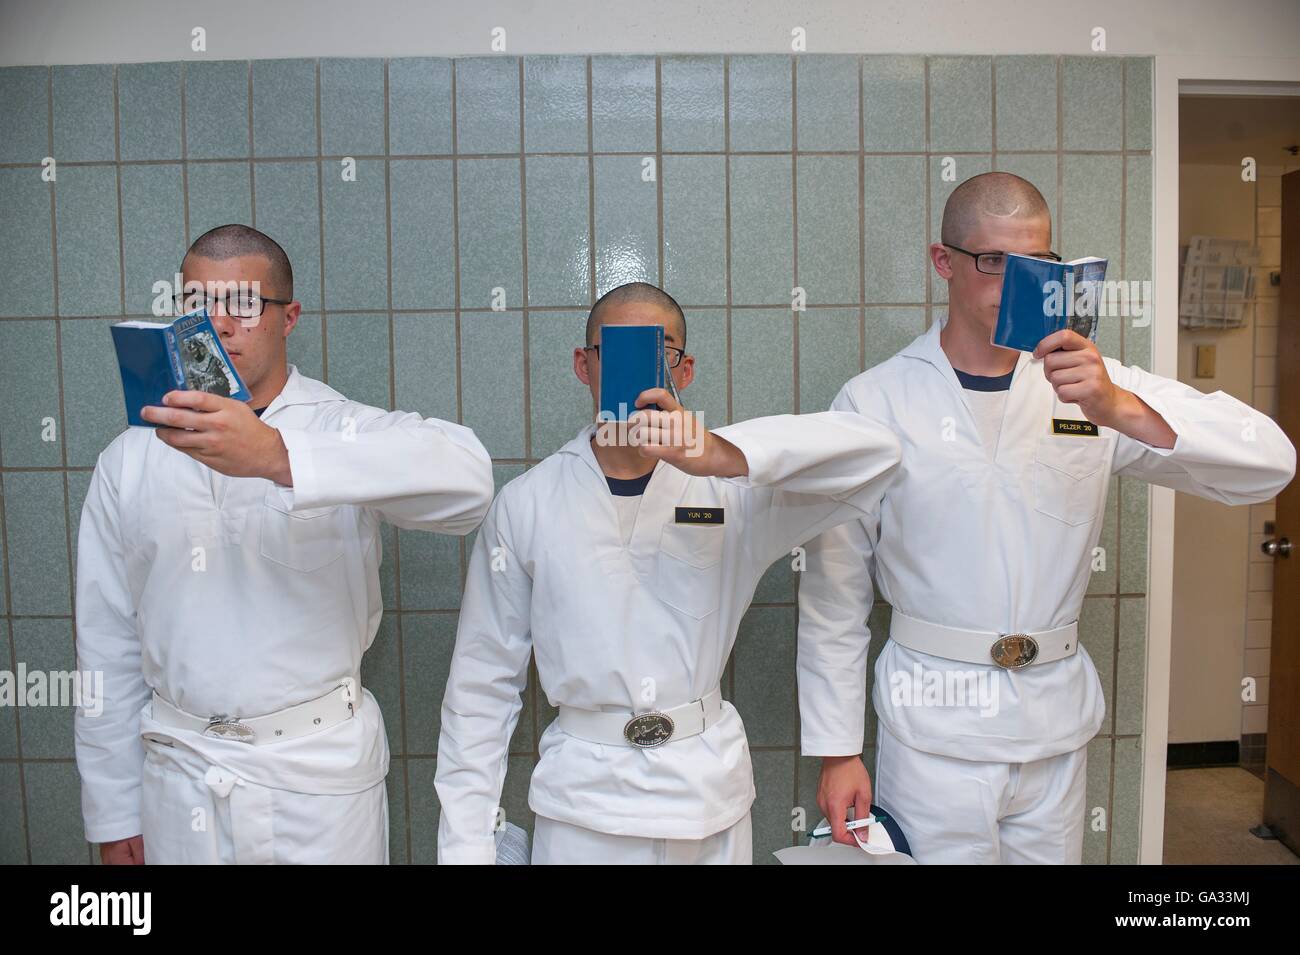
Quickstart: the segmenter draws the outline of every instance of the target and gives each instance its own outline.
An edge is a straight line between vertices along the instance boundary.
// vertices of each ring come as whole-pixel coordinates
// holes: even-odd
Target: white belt
[[[1061,660],[1074,654],[1078,648],[1077,621],[1049,631],[1009,634],[953,628],[916,619],[894,610],[890,630],[890,638],[904,647],[939,657],[966,663],[987,665],[994,664],[1007,669],[1016,669]]]
[[[152,719],[169,727],[195,731],[207,736],[258,745],[284,741],[317,733],[351,718],[360,702],[354,679],[347,678],[335,689],[315,699],[262,716],[248,718],[222,714],[205,717],[190,714],[172,705],[155,692],[152,699]]]
[[[592,742],[649,748],[701,734],[709,726],[715,724],[722,712],[722,695],[719,687],[702,698],[667,710],[633,714],[585,710],[567,706],[560,706],[558,724],[569,735]]]

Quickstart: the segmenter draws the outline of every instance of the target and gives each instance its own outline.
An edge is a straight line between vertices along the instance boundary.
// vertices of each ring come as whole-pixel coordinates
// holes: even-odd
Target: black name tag
[[[675,507],[675,524],[694,524],[719,525],[724,523],[724,507]]]
[[[1090,421],[1082,420],[1052,418],[1052,433],[1058,435],[1099,436],[1098,426]]]

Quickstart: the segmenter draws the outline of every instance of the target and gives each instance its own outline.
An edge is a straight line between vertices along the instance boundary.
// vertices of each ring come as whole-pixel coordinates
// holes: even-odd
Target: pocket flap
[[[292,510],[292,500],[293,488],[283,487],[271,482],[264,497],[265,505],[276,511],[298,520],[308,520],[330,514],[338,509],[338,505],[334,505],[312,508]]]
[[[721,560],[725,533],[725,527],[721,525],[687,524],[667,524],[661,533],[660,548],[662,552],[697,569],[705,569],[713,566]]]
[[[1041,436],[1035,448],[1035,462],[1067,475],[1076,481],[1089,477],[1101,467],[1105,459],[1108,440],[1103,437],[1053,436]]]

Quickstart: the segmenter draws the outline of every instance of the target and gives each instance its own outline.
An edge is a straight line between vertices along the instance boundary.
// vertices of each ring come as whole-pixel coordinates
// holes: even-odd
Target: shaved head
[[[293,275],[291,265],[286,253],[280,245],[268,236],[254,228],[240,224],[227,224],[211,229],[193,242],[185,258],[192,256],[219,261],[248,256],[260,257],[267,261],[271,280],[275,287],[275,297],[293,299]]]
[[[589,346],[595,343],[599,328],[610,309],[620,305],[639,304],[656,306],[669,313],[670,322],[675,326],[665,329],[670,333],[676,333],[680,346],[684,351],[686,336],[686,323],[682,309],[672,296],[655,286],[642,282],[631,282],[612,289],[599,298],[589,313],[586,328],[586,342]]]
[[[986,219],[1009,220],[1032,220],[1041,218],[1046,220],[1050,239],[1050,211],[1041,193],[1032,183],[1018,176],[1004,172],[989,172],[972,177],[959,184],[950,195],[944,207],[941,231],[942,244],[965,248],[969,237]]]

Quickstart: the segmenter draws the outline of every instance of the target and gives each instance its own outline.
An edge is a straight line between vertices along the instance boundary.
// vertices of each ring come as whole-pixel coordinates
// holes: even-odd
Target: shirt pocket
[[[725,533],[723,525],[685,524],[667,524],[661,534],[657,568],[657,590],[659,598],[673,608],[693,618],[701,619],[718,610],[720,596],[721,566]]]
[[[1104,468],[1109,442],[1105,437],[1083,437],[1043,435],[1036,442],[1032,467],[1034,506],[1037,511],[1072,526],[1090,523],[1097,517],[1106,475]]]
[[[262,556],[276,563],[300,572],[315,571],[339,559],[343,554],[344,540],[338,521],[339,505],[298,510],[291,510],[285,496],[274,483],[267,490],[263,500],[260,551]]]

